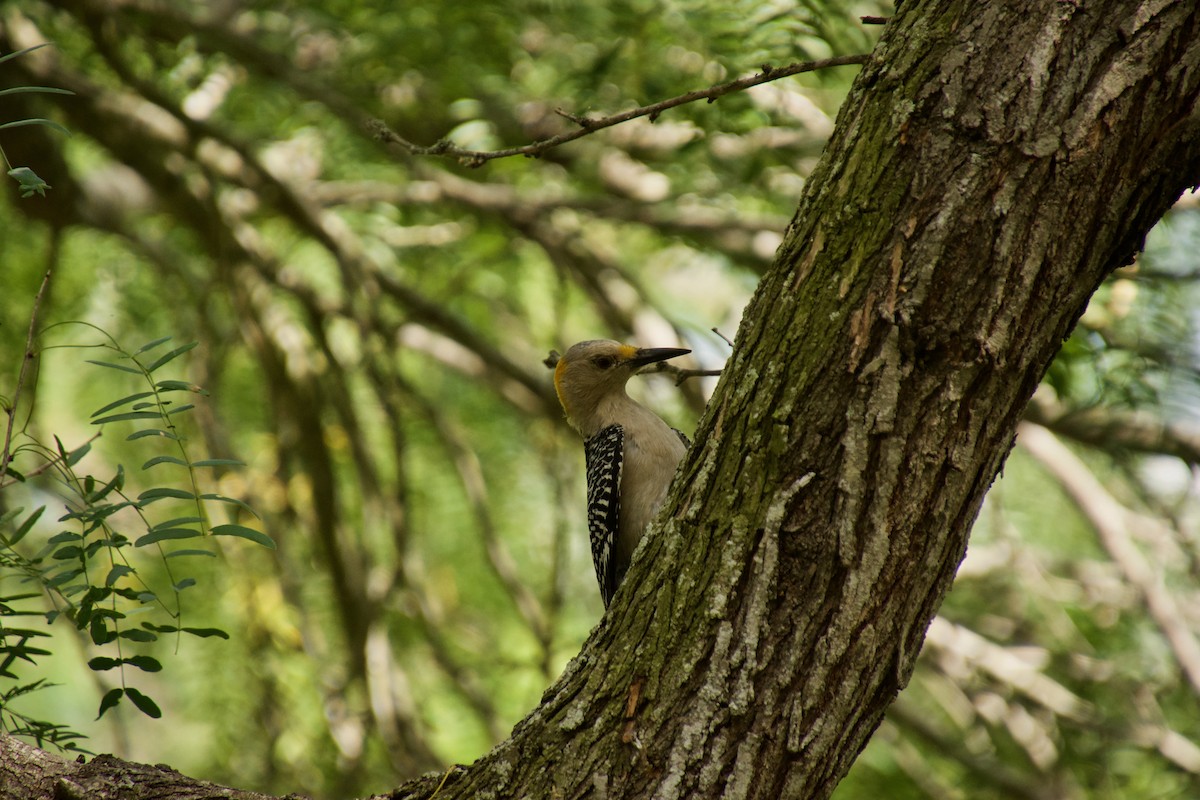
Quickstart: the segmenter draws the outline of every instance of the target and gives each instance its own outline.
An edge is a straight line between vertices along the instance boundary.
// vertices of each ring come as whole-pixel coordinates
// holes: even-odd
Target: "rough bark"
[[[733,354],[674,492],[663,528],[647,542],[613,608],[582,653],[510,739],[472,767],[449,776],[437,797],[826,798],[849,767],[910,675],[925,632],[965,552],[969,528],[1014,439],[1016,422],[1051,359],[1103,277],[1131,260],[1146,232],[1200,172],[1200,20],[1191,4],[1120,2],[1097,4],[1018,2],[980,4],[949,1],[904,5],[859,77],[777,258],[748,309]],[[393,796],[425,797],[442,776]]]
[[[87,763],[67,760],[38,749],[9,736],[0,734],[0,800],[106,800],[119,798],[123,800],[212,800],[219,797],[228,800],[279,800],[262,794],[227,788],[185,776],[165,765],[148,765],[129,762],[107,755],[98,756]]]
[[[655,534],[648,538],[612,608],[575,660],[508,740],[473,765],[405,784],[394,798],[544,798],[826,798],[862,749],[909,676],[928,625],[965,551],[970,526],[1013,441],[1017,421],[1044,370],[1104,275],[1131,260],[1145,233],[1186,186],[1200,182],[1200,12],[1192,2],[907,1],[892,21],[842,110],[835,133],[770,270],[749,308],[731,360]],[[28,751],[0,748],[0,770],[40,769]]]

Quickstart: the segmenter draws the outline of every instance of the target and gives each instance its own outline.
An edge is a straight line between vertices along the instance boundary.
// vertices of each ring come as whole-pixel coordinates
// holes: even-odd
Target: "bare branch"
[[[942,617],[936,617],[927,631],[926,644],[932,652],[948,652],[980,671],[989,675],[1059,716],[1077,722],[1087,722],[1095,719],[1095,710],[1090,703],[1044,673],[1039,667],[1024,660],[1011,649],[995,643],[965,626],[951,622]]]
[[[831,67],[865,64],[870,54],[857,54],[805,62],[799,62],[778,68],[763,64],[759,73],[604,117],[596,118],[583,117],[560,110],[555,112],[580,126],[577,130],[567,132],[522,146],[489,151],[477,151],[460,148],[444,139],[431,146],[421,146],[408,141],[392,130],[382,120],[372,120],[367,126],[374,137],[383,142],[396,145],[411,155],[433,155],[454,158],[466,166],[477,167],[491,160],[519,155],[537,157],[557,146],[581,138],[597,131],[641,117],[648,117],[653,123],[663,111],[700,100],[711,103],[722,96],[793,75]]]
[[[1019,429],[1019,439],[1022,446],[1053,474],[1096,531],[1101,543],[1129,582],[1141,595],[1151,616],[1165,637],[1180,667],[1195,692],[1200,693],[1200,642],[1187,624],[1187,617],[1155,566],[1151,564],[1134,543],[1129,528],[1139,525],[1156,525],[1160,523],[1137,514],[1123,505],[1107,491],[1082,461],[1045,428],[1023,422]]]
[[[8,472],[13,431],[20,397],[27,375],[29,365],[35,356],[33,349],[33,341],[36,333],[38,314],[42,302],[50,283],[52,268],[48,268],[34,300],[24,352],[10,406],[6,411],[8,416],[2,451],[0,455],[0,482]],[[58,237],[56,233],[52,240],[51,261],[56,257]]]
[[[1055,400],[1050,393],[1040,391],[1035,394],[1025,412],[1025,419],[1049,429],[1060,435],[1091,446],[1110,451],[1117,448],[1143,453],[1172,455],[1190,464],[1200,464],[1200,428],[1185,422],[1163,420],[1145,412],[1117,410],[1098,406],[1084,409],[1072,409]]]
[[[686,380],[696,377],[717,377],[722,374],[722,370],[718,369],[707,370],[701,369],[684,369],[675,367],[662,370],[660,371],[670,372],[675,375],[675,385],[682,385]]]
[[[992,755],[977,754],[963,744],[961,735],[949,734],[937,729],[931,720],[909,704],[901,700],[888,709],[888,719],[902,731],[932,745],[940,755],[954,760],[978,777],[990,784],[1003,790],[1006,796],[1028,800],[1046,800],[1053,797],[1058,797],[1053,788],[1031,784],[1028,779],[1013,770]]]

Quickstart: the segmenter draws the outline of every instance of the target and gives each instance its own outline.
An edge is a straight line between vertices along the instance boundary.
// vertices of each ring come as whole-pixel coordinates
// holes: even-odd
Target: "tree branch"
[[[39,289],[34,299],[24,352],[10,406],[6,411],[8,417],[0,460],[0,483],[8,472],[12,438],[19,400],[26,378],[29,365],[34,358],[33,343],[36,333],[38,313],[43,299],[48,289],[53,269],[47,268]],[[51,242],[51,262],[57,250],[58,234],[53,234]]]
[[[1200,693],[1200,641],[1188,626],[1188,616],[1166,586],[1158,568],[1152,566],[1135,544],[1128,528],[1140,524],[1157,524],[1136,514],[1117,501],[1092,474],[1085,464],[1045,428],[1025,423],[1020,426],[1020,442],[1059,482],[1096,531],[1101,543],[1127,580],[1141,595],[1152,618],[1159,627],[1193,691]]]
[[[410,155],[432,155],[453,158],[466,166],[478,167],[491,160],[519,155],[536,158],[553,148],[610,127],[641,117],[648,117],[652,123],[664,111],[703,99],[710,103],[722,96],[793,75],[831,67],[865,64],[870,58],[869,54],[855,54],[807,62],[799,62],[778,68],[763,64],[760,72],[735,80],[600,118],[590,118],[556,110],[558,114],[576,123],[580,128],[525,145],[492,151],[478,151],[461,148],[444,139],[431,146],[421,146],[408,141],[392,130],[381,120],[372,120],[367,128],[377,140],[398,146]]]
[[[1039,390],[1026,410],[1024,419],[1049,429],[1060,435],[1087,445],[1109,451],[1119,448],[1143,453],[1172,455],[1190,464],[1200,464],[1200,429],[1193,425],[1159,419],[1142,412],[1122,411],[1101,407],[1074,410],[1060,403]]]
[[[136,796],[145,800],[201,800],[205,798],[224,798],[228,800],[275,800],[274,796],[222,787],[185,776],[167,767],[128,762],[109,755],[100,755],[86,763],[66,760],[38,749],[4,733],[0,733],[0,800],[72,800],[87,798]],[[136,786],[136,794],[129,794]]]

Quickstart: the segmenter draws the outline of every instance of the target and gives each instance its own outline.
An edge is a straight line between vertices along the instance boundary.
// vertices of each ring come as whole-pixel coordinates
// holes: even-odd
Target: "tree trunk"
[[[925,631],[953,578],[980,504],[1012,445],[1017,421],[1046,367],[1104,276],[1132,259],[1147,230],[1200,174],[1200,20],[1194,4],[1008,2],[983,4],[950,0],[902,6],[858,79],[776,259],[748,309],[732,357],[671,498],[664,527],[645,545],[612,609],[577,659],[510,740],[442,788],[442,797],[826,798],[850,766],[911,674]],[[427,797],[425,785],[404,796]]]
[[[1017,420],[1052,357],[1106,274],[1131,260],[1147,231],[1186,186],[1200,182],[1200,13],[1194,3],[907,0],[891,23],[841,111],[834,137],[810,181],[774,265],[749,306],[733,354],[654,536],[649,536],[612,608],[571,665],[509,739],[471,766],[413,781],[392,794],[397,798],[713,798],[826,798],[860,752],[910,675],[926,630],[965,552],[969,528],[1013,441]],[[0,748],[0,772],[39,763],[11,745]]]

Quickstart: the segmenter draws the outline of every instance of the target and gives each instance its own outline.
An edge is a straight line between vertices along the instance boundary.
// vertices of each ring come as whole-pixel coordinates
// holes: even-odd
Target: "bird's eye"
[[[608,356],[599,356],[594,361],[595,365],[602,370],[606,370],[610,369],[614,366],[615,362],[613,358]]]

